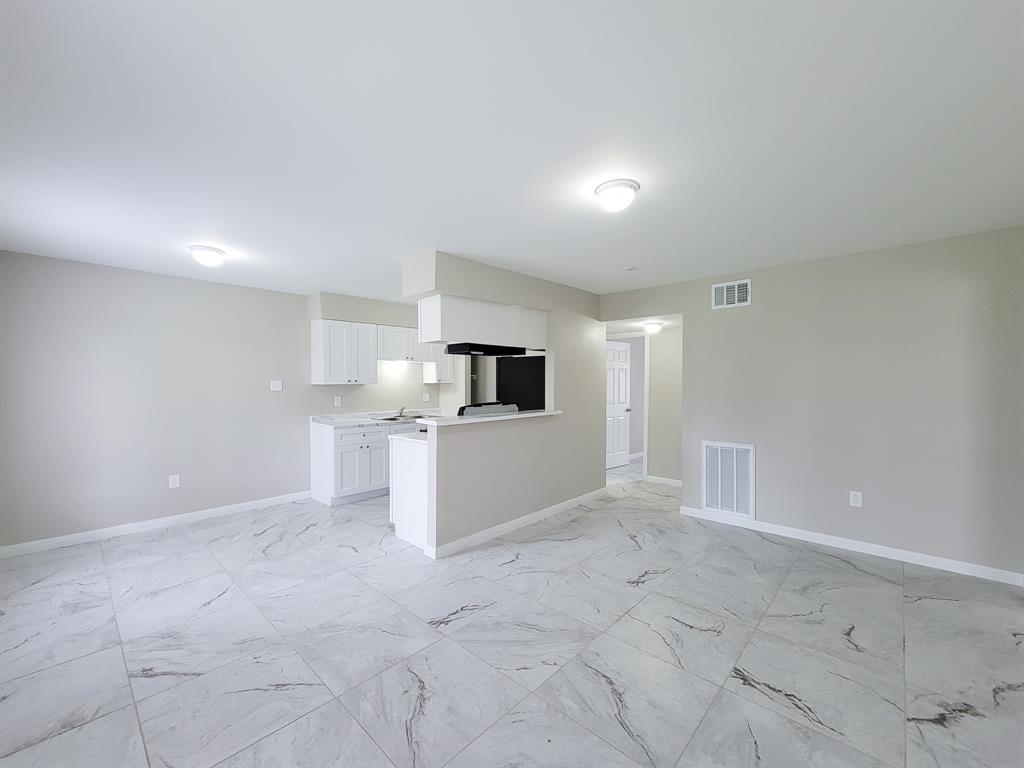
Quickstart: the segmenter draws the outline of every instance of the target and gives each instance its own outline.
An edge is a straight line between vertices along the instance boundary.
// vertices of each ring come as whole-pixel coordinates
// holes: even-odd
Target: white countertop
[[[523,411],[515,413],[499,413],[491,415],[484,415],[424,418],[417,419],[417,423],[437,427],[521,419],[548,416],[561,414],[562,410],[536,410],[532,411]]]
[[[311,423],[321,424],[337,428],[362,428],[415,423],[420,416],[407,417],[400,420],[386,420],[373,418],[374,412],[368,413],[345,413],[311,416]],[[437,409],[417,409],[413,411],[418,414],[426,414],[432,416],[438,414]],[[384,414],[391,414],[395,412],[378,412]]]

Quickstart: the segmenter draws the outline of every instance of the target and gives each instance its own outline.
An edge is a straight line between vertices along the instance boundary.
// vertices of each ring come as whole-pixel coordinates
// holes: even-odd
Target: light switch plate
[[[180,487],[180,475],[176,474],[168,475],[168,489],[175,489]]]
[[[334,406],[337,407],[341,407],[342,405],[342,397],[341,395],[338,395],[334,396]]]
[[[427,403],[429,403],[431,398],[430,397],[430,393],[423,393],[422,396],[422,402]]]
[[[863,497],[861,491],[849,491],[849,504],[851,507],[860,508],[863,506]]]
[[[283,382],[280,380],[270,380],[270,391],[282,391],[283,387]]]

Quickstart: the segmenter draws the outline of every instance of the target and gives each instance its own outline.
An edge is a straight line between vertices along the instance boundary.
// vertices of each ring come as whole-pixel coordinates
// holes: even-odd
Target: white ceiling
[[[0,248],[297,292],[328,291],[386,297],[399,296],[401,259],[440,249],[602,293],[1012,225],[1024,221],[1024,5],[1017,3],[560,4],[92,3],[37,2],[2,5],[2,181]],[[599,180],[622,175],[637,178],[642,188],[634,207],[617,216],[598,209],[590,192]],[[191,242],[221,244],[237,257],[216,272],[194,265],[184,247]]]

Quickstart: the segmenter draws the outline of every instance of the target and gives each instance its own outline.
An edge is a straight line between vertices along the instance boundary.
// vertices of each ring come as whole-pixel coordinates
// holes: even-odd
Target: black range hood
[[[505,356],[520,356],[525,355],[526,351],[524,347],[515,347],[470,343],[447,344],[444,350],[446,354],[455,355],[492,356],[498,357]]]

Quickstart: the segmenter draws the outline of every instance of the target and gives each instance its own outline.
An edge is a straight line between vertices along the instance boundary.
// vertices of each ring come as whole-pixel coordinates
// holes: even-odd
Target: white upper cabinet
[[[377,325],[322,319],[313,319],[311,323],[311,384],[336,385],[376,383]]]
[[[542,350],[546,348],[546,312],[523,307],[498,304],[460,297],[439,294],[422,299],[418,302],[420,342],[469,343],[522,347],[529,349]]]
[[[454,371],[453,356],[444,353],[444,345],[438,344],[427,344],[431,348],[434,362],[424,363],[423,368],[423,384],[446,384],[454,382]]]
[[[394,360],[402,360],[412,362],[433,362],[433,353],[429,345],[419,343],[417,329],[382,325],[377,327],[379,340],[378,351],[378,359],[387,361]]]

